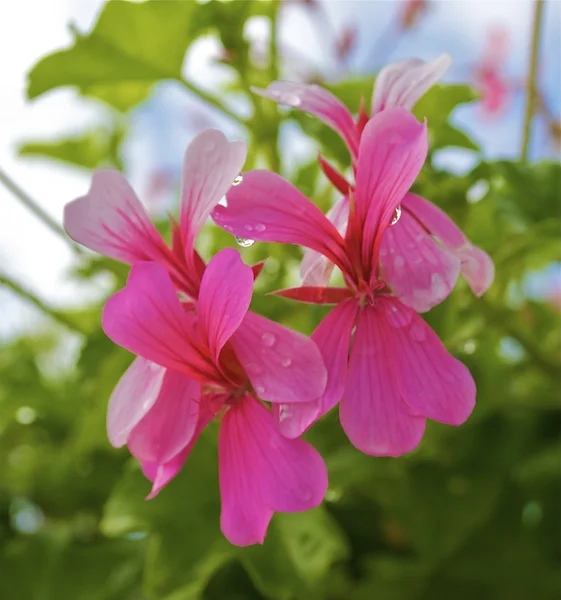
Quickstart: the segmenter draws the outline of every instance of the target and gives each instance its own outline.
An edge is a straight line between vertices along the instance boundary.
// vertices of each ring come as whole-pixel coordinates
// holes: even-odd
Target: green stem
[[[217,98],[198,87],[192,83],[183,78],[178,81],[188,90],[210,105],[214,107],[238,124],[245,125],[245,121],[241,117],[226,106]]]
[[[537,85],[536,87],[538,64],[539,45],[541,28],[542,16],[544,4],[543,0],[535,0],[535,4],[533,25],[531,46],[530,63],[527,84],[526,105],[524,123],[523,138],[521,152],[521,161],[526,162],[528,157],[528,153],[531,134],[532,123],[535,109],[537,93]]]
[[[0,284],[10,289],[19,296],[33,305],[47,315],[60,324],[73,331],[86,336],[86,332],[63,314],[48,306],[41,300],[34,295],[31,291],[25,288],[19,283],[15,281],[10,277],[5,274],[0,274]]]
[[[5,187],[9,191],[40,220],[52,231],[59,236],[76,252],[81,252],[80,248],[72,242],[60,224],[58,223],[47,213],[21,188],[0,168],[0,181]]]

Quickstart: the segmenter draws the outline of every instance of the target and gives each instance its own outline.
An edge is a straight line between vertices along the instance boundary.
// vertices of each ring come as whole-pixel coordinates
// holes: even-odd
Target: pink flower
[[[420,312],[426,311],[446,298],[453,288],[461,272],[475,294],[479,296],[487,290],[494,277],[494,265],[487,254],[473,245],[444,213],[430,202],[418,196],[404,195],[397,204],[399,223],[387,231],[379,256],[385,280],[398,292],[404,303]],[[347,144],[352,157],[355,174],[362,134],[369,119],[363,107],[356,121],[346,107],[329,92],[317,86],[274,81],[266,90],[253,90],[266,97],[313,114],[338,132]],[[371,111],[374,116],[392,107],[400,107],[410,111],[417,101],[447,70],[451,62],[449,55],[442,55],[431,63],[411,59],[395,63],[381,70],[374,87]],[[346,230],[349,210],[348,194],[354,187],[320,156],[320,165],[329,179],[344,196],[328,215],[341,234]],[[327,283],[332,269],[326,258],[316,251],[308,250],[301,267],[304,285]]]
[[[155,496],[180,470],[200,433],[217,414],[221,419],[219,442],[219,474],[222,503],[221,526],[226,537],[234,544],[247,545],[263,541],[273,511],[292,512],[315,507],[321,502],[327,486],[326,468],[319,454],[303,440],[289,440],[280,435],[272,415],[261,400],[277,403],[307,403],[322,396],[328,378],[319,350],[312,340],[248,311],[254,275],[232,248],[221,251],[206,266],[193,247],[199,229],[235,179],[245,159],[245,148],[241,142],[230,142],[218,131],[205,131],[187,149],[184,166],[180,225],[175,228],[174,247],[170,250],[156,232],[131,188],[117,172],[97,172],[88,195],[66,206],[65,226],[75,240],[115,258],[133,263],[126,287],[108,300],[103,313],[103,329],[111,339],[138,356],[120,380],[110,399],[107,422],[109,439],[116,448],[126,444],[154,485],[148,498]]]
[[[463,423],[472,411],[475,401],[475,386],[468,369],[448,353],[438,338],[421,317],[393,295],[378,262],[392,217],[419,173],[427,153],[427,128],[402,108],[394,107],[375,115],[366,125],[361,137],[356,168],[356,188],[347,201],[349,206],[348,225],[344,234],[295,188],[276,174],[265,171],[251,171],[245,174],[243,183],[228,193],[228,207],[217,206],[213,215],[216,222],[236,236],[250,228],[255,239],[303,245],[322,255],[341,270],[346,284],[345,288],[309,286],[277,292],[283,296],[307,302],[337,305],[312,334],[324,358],[328,371],[328,385],[321,400],[303,405],[281,405],[276,412],[281,431],[288,437],[298,436],[313,422],[340,401],[340,422],[353,445],[367,454],[396,456],[416,448],[423,434],[426,418],[455,425]],[[405,249],[415,257],[427,255],[428,237],[415,241],[416,246]],[[447,254],[435,245],[431,257],[438,268],[447,258]]]

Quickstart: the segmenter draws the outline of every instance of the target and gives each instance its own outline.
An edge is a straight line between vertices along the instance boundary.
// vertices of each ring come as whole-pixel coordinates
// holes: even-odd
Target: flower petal
[[[147,214],[143,206],[126,180],[117,170],[98,170],[93,174],[91,186],[87,194],[65,205],[63,219],[64,227],[69,236],[77,242],[99,253],[119,261],[131,264],[137,261],[148,260],[158,260],[163,256],[167,256],[169,251]]]
[[[328,91],[315,84],[311,85],[284,81],[275,81],[268,86],[266,90],[251,88],[253,92],[264,97],[306,112],[315,116],[339,133],[349,148],[352,155],[356,156],[359,135],[351,114],[347,108],[341,101]]]
[[[207,129],[195,137],[186,150],[183,165],[181,192],[181,202],[180,225],[184,238],[185,249],[189,252],[194,246],[195,240],[202,226],[220,200],[226,193],[241,170],[246,159],[247,149],[244,143],[240,141],[229,142],[222,132],[214,129]]]
[[[273,405],[273,413],[277,421],[279,430],[285,437],[292,438],[299,437],[313,423],[337,404],[343,395],[347,373],[348,356],[352,330],[354,325],[359,304],[352,298],[341,303],[328,314],[312,334],[311,338],[317,345],[325,362],[328,374],[328,379],[326,389],[322,397],[317,401],[306,403],[286,405]]]
[[[428,148],[426,124],[419,123],[412,114],[402,108],[390,108],[374,116],[367,124],[362,134],[357,165],[357,180],[355,193],[357,215],[364,225],[362,245],[362,253],[364,264],[375,264],[379,247],[384,230],[389,226],[395,210],[415,180],[424,163]]]
[[[334,266],[325,256],[311,249],[306,249],[300,267],[300,271],[303,286],[326,286],[331,276]],[[335,203],[328,212],[326,216],[334,225],[339,233],[344,236],[346,232],[349,212],[349,200],[348,196],[344,196]]]
[[[252,385],[259,396],[267,401],[285,403],[310,401],[319,398],[325,390],[327,374],[320,352],[313,341],[301,334],[248,311],[241,325],[231,338],[231,342],[238,359],[244,368]]]
[[[234,235],[260,241],[296,244],[311,248],[323,254],[339,266],[344,268],[346,261],[343,240],[333,225],[310,201],[288,182],[273,172],[261,170],[245,172],[242,183],[232,188],[227,196],[228,206],[217,206],[213,213],[213,218],[218,225]]]
[[[442,54],[430,63],[416,59],[409,59],[397,62],[382,69],[377,76],[374,88],[372,103],[372,115],[390,107],[398,106],[410,111],[418,100],[441,78],[451,65],[452,59],[448,54]]]
[[[343,428],[353,445],[366,454],[378,456],[399,456],[414,449],[419,443],[423,435],[425,427],[425,418],[411,415],[408,406],[401,397],[398,382],[398,364],[399,356],[395,350],[395,329],[389,325],[383,312],[367,305],[359,314],[351,351],[344,395],[340,403],[340,420]]]
[[[475,405],[476,389],[474,381],[466,366],[449,354],[436,334],[420,316],[411,311],[413,316],[409,325],[393,329],[392,335],[392,346],[396,368],[395,384],[404,400],[412,409],[411,413],[452,425],[460,425],[469,417]],[[382,301],[388,303],[399,303],[396,299],[387,298]]]
[[[243,263],[238,252],[228,247],[215,255],[208,265],[202,278],[198,300],[198,322],[202,338],[206,341],[215,362],[218,363],[218,357],[223,346],[238,328],[246,315],[251,301],[254,280],[251,268]]]
[[[194,434],[198,420],[201,391],[200,383],[188,378],[181,374],[171,370],[166,370],[159,396],[151,408],[131,431],[127,441],[128,450],[139,460],[155,462],[161,464],[168,462],[189,443]]]
[[[404,201],[403,206],[433,235],[446,247],[455,253],[461,264],[461,272],[474,293],[478,296],[482,295],[490,286],[493,282],[495,269],[492,259],[482,250],[473,245],[446,213],[427,200],[415,194],[408,194]]]
[[[275,428],[272,415],[252,397],[246,395],[241,402],[232,405],[226,413],[222,421],[219,438],[219,472],[222,503],[221,526],[223,533],[232,543],[242,546],[263,542],[268,524],[274,511],[297,512],[315,507],[320,504],[327,489],[327,472],[324,462],[315,449],[301,439],[291,440],[284,439]]]
[[[444,300],[450,293],[454,287],[460,272],[460,259],[452,252],[440,246],[424,228],[407,210],[403,209],[399,221],[384,232],[380,251],[381,277],[391,287],[402,302],[419,312],[427,311]]]
[[[102,327],[107,336],[119,345],[136,354],[167,368],[173,369],[200,381],[213,381],[221,379],[211,359],[206,354],[197,334],[195,319],[184,311],[168,274],[162,266],[156,263],[141,262],[134,265],[130,272],[126,287],[109,298],[103,310]]]

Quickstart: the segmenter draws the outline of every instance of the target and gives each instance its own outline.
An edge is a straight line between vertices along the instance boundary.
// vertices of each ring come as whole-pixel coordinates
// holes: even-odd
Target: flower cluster
[[[88,194],[66,205],[64,223],[70,237],[89,248],[132,266],[126,287],[108,299],[103,312],[103,328],[108,337],[137,356],[110,397],[107,422],[109,439],[116,448],[126,444],[153,485],[150,499],[180,471],[199,435],[212,420],[220,421],[218,447],[222,532],[234,545],[262,543],[273,512],[299,512],[320,505],[327,488],[327,470],[319,453],[299,436],[339,402],[340,423],[354,447],[373,456],[398,456],[417,447],[428,419],[459,426],[468,418],[475,404],[475,385],[467,368],[450,355],[420,314],[447,298],[461,272],[477,296],[485,291],[493,280],[493,264],[485,252],[475,247],[440,209],[410,191],[427,155],[427,129],[410,112],[416,101],[445,72],[450,60],[444,56],[429,64],[411,59],[382,69],[375,86],[370,116],[363,108],[356,119],[335,97],[319,87],[277,81],[259,94],[314,114],[340,133],[352,154],[353,183],[320,157],[320,166],[342,196],[326,216],[286,180],[274,173],[258,169],[240,175],[247,154],[243,142],[229,142],[221,132],[207,129],[194,139],[185,153],[179,221],[172,221],[173,240],[170,248],[162,238],[124,177],[114,170],[96,171]],[[206,264],[195,248],[195,240],[208,217],[237,237],[305,246],[301,287],[278,291],[279,295],[303,302],[335,305],[309,338],[249,311],[253,285],[262,265],[246,266],[235,249],[223,249]],[[344,287],[329,286],[335,265],[343,273]]]

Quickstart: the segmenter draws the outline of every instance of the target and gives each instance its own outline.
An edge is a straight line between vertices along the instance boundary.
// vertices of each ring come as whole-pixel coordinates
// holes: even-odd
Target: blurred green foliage
[[[342,432],[334,410],[306,435],[327,460],[331,484],[323,506],[303,514],[276,514],[264,545],[241,549],[229,545],[219,531],[216,428],[206,430],[180,475],[153,501],[144,501],[150,486],[125,450],[113,450],[105,436],[105,410],[110,393],[132,357],[106,339],[100,328],[100,303],[66,315],[66,323],[80,323],[84,334],[55,329],[11,341],[0,353],[0,598],[7,600],[372,600],[474,600],[559,599],[561,546],[561,413],[559,404],[561,349],[559,313],[550,304],[528,300],[522,289],[525,276],[560,259],[561,171],[560,165],[481,161],[469,174],[459,176],[436,167],[432,159],[443,147],[456,146],[478,152],[478,145],[448,122],[454,107],[475,97],[467,86],[436,86],[417,104],[416,115],[429,121],[431,155],[414,189],[446,210],[476,244],[488,251],[496,262],[497,281],[481,300],[474,297],[462,280],[449,298],[425,316],[451,352],[468,365],[478,385],[478,405],[468,423],[458,429],[431,422],[417,451],[398,459],[366,457],[352,447]],[[217,111],[223,106],[249,141],[248,165],[264,161],[272,168],[284,167],[276,141],[284,119],[294,119],[326,155],[345,168],[349,157],[335,134],[318,122],[296,111],[279,114],[275,105],[249,93],[249,85],[265,86],[281,68],[272,37],[270,65],[253,65],[242,29],[249,16],[266,16],[275,27],[278,2],[211,2],[206,3],[153,1],[145,3],[108,2],[91,32],[76,35],[74,46],[41,59],[28,75],[30,99],[61,86],[75,86],[80,93],[126,114],[113,114],[114,130],[88,131],[73,139],[23,144],[21,155],[40,155],[90,169],[103,165],[118,166],[128,111],[146,98],[155,83],[175,79]],[[258,244],[242,251],[247,264],[270,257],[257,283],[252,309],[304,332],[311,332],[327,310],[264,296],[268,291],[295,284],[301,251],[294,247]],[[214,31],[226,47],[236,83],[210,97],[182,76],[181,68],[186,51],[199,34]],[[314,161],[294,169],[290,179],[325,210],[335,198]],[[85,279],[100,273],[110,274],[117,288],[123,284],[127,269],[110,261],[87,254],[80,257],[73,276]],[[373,78],[339,82],[330,88],[355,111],[372,88]],[[234,240],[210,223],[199,241],[206,258]],[[226,105],[229,92],[244,93],[254,108],[250,118],[240,119]],[[70,334],[81,342],[77,364],[61,366]]]

